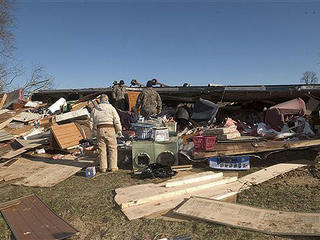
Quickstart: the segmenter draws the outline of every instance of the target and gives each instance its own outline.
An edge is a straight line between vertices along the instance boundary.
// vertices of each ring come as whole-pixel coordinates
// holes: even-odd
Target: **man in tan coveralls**
[[[142,91],[139,95],[136,104],[136,111],[138,111],[141,106],[140,113],[143,117],[148,118],[153,115],[160,114],[162,109],[162,101],[160,96],[152,87],[152,82],[148,80],[147,84],[147,88]]]
[[[113,172],[118,170],[117,161],[117,144],[116,133],[120,138],[122,135],[122,129],[119,116],[117,112],[113,106],[109,103],[108,96],[103,93],[100,98],[100,104],[93,109],[91,113],[91,117],[93,121],[94,127],[97,131],[97,135],[99,150],[100,164],[100,168],[101,172],[106,172],[107,169]],[[109,158],[107,161],[107,150],[108,149]]]

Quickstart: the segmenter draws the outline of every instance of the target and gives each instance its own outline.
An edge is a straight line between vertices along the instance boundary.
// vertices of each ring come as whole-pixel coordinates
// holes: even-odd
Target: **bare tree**
[[[23,88],[24,88],[24,92],[25,96],[30,96],[35,92],[39,90],[49,89],[53,87],[53,80],[54,80],[53,76],[50,75],[45,72],[45,68],[41,65],[36,65],[33,69],[31,74],[31,78],[28,80]]]
[[[301,82],[307,84],[314,84],[318,83],[318,78],[315,72],[307,71],[305,73],[304,71],[302,78],[301,77]]]
[[[12,9],[13,11],[13,0],[0,0],[0,51],[1,57],[6,57],[10,56],[11,53],[14,48],[14,36],[11,31],[13,26]]]
[[[18,67],[8,63],[11,57],[12,52],[14,48],[14,36],[11,31],[13,26],[12,10],[13,8],[13,0],[0,0],[0,92],[6,90],[11,83],[19,76],[22,74],[22,71],[18,69]]]

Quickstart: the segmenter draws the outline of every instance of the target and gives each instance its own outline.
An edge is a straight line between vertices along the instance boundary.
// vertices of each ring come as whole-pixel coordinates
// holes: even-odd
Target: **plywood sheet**
[[[77,161],[74,159],[63,159],[55,160],[43,157],[32,157],[24,158],[20,157],[13,164],[8,167],[4,166],[0,167],[0,181],[6,181],[17,180],[11,184],[20,185],[36,187],[51,187],[65,180],[93,162],[93,161],[89,159],[85,159]]]
[[[28,239],[39,240],[55,240],[68,238],[78,233],[78,231],[54,213],[35,195],[32,195],[27,197],[21,198],[16,200],[1,204],[0,207],[1,212],[17,240],[24,240]]]
[[[68,123],[70,124],[56,125],[51,127],[51,132],[56,142],[61,149],[66,149],[78,145],[80,140],[83,139],[81,133],[75,124],[76,123]]]
[[[193,197],[185,202],[184,204],[174,211],[177,214],[202,220],[221,224],[245,229],[257,231],[270,234],[283,235],[297,235],[320,236],[320,213],[308,213],[288,212],[271,210],[256,208],[238,204],[216,201],[216,200]]]
[[[129,107],[129,111],[131,111],[132,107],[135,107],[136,103],[137,100],[140,93],[141,92],[132,91],[128,91],[128,95]]]
[[[36,113],[26,112],[22,112],[20,113],[12,119],[15,121],[26,123],[31,122],[29,121],[39,120],[41,117],[41,115]]]

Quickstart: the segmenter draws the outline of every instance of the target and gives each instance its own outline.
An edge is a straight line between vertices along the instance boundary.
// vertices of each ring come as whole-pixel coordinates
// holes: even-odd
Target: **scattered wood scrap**
[[[29,134],[35,130],[34,126],[30,125],[26,125],[22,123],[14,122],[12,122],[4,128],[3,129],[12,135],[17,138],[19,137],[23,137]]]
[[[32,143],[15,150],[13,150],[9,152],[2,156],[1,155],[1,159],[3,159],[8,160],[18,156],[28,151],[36,148],[42,145],[43,144],[36,143]]]
[[[320,139],[316,139],[314,140],[305,140],[288,142],[282,141],[274,141],[254,142],[232,143],[217,143],[215,146],[215,151],[210,152],[206,152],[194,151],[194,159],[198,159],[211,157],[236,155],[254,153],[282,150],[297,149],[297,148],[310,147],[320,145]]]
[[[182,202],[184,198],[194,195],[202,194],[203,192],[210,191],[216,187],[221,185],[236,181],[237,177],[221,177],[221,175],[215,176],[215,179],[206,179],[201,176],[202,180],[197,182],[199,177],[196,173],[191,181],[192,177],[186,178],[176,178],[174,182],[185,181],[186,184],[179,184],[176,186],[166,187],[166,183],[154,184],[145,184],[116,189],[115,201],[120,205],[124,213],[130,220],[146,216],[164,210],[169,210],[175,207]],[[156,205],[156,207],[150,207],[150,205]],[[210,171],[208,175],[212,175]]]
[[[308,213],[288,212],[256,208],[238,204],[217,201],[210,199],[196,197],[192,197],[176,210],[173,211],[177,214],[202,220],[227,225],[244,229],[257,231],[269,234],[284,235],[320,236],[320,213]]]
[[[14,116],[15,116],[15,113],[9,112],[4,112],[6,113],[2,113],[0,116],[0,129],[3,129],[5,127],[12,121]]]
[[[61,149],[65,149],[74,147],[78,145],[80,140],[83,139],[81,133],[75,124],[76,123],[68,123],[70,124],[56,125],[51,127],[51,133],[53,137],[52,140],[52,147],[58,146]]]
[[[290,164],[279,164],[266,168],[245,176],[236,181],[215,186],[187,194],[176,197],[165,198],[126,208],[122,208],[122,212],[127,216],[129,220],[145,217],[156,213],[169,211],[170,210],[181,204],[185,197],[196,196],[206,197],[218,200],[225,200],[248,188],[253,185],[262,183],[275,177],[300,167],[307,166],[304,164],[296,164],[292,163]],[[120,206],[123,202],[134,201],[147,196],[152,196],[157,195],[172,189],[176,189],[179,187],[164,188],[166,182],[161,184],[147,184],[131,186],[130,187],[117,189],[115,191],[116,193],[115,200]],[[200,182],[199,185],[204,184],[204,182]],[[179,181],[178,177],[175,181]]]
[[[0,129],[0,142],[8,141],[13,139],[14,137],[6,131],[2,129],[1,131]]]
[[[89,117],[89,113],[87,109],[80,109],[80,110],[68,112],[68,113],[61,114],[56,116],[56,121],[57,123],[62,122],[73,120],[86,119],[90,118]]]
[[[1,212],[10,228],[16,240],[30,239],[37,240],[48,240],[63,239],[68,238],[76,234],[78,234],[78,230],[77,230],[54,213],[35,195],[29,196],[0,204],[0,208]]]
[[[191,165],[180,165],[176,166],[171,166],[171,169],[175,171],[187,171],[192,169],[194,167]]]
[[[19,122],[28,123],[35,120],[39,120],[41,117],[41,115],[36,113],[26,112],[22,112],[20,113],[12,119],[15,121]]]

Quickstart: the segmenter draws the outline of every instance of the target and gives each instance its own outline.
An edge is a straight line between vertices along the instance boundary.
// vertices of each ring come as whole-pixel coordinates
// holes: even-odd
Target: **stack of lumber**
[[[237,177],[224,177],[222,173],[204,172],[205,173],[196,174],[189,176],[178,178],[174,180],[158,184],[148,184],[138,185],[121,188],[115,190],[116,193],[115,200],[121,208],[123,212],[130,220],[150,215],[159,212],[172,209],[182,202],[184,199],[194,195],[200,195],[218,186],[237,181]]]
[[[121,188],[115,190],[116,194],[115,199],[116,203],[120,206],[122,211],[127,217],[130,220],[148,216],[156,213],[168,211],[174,208],[183,202],[186,197],[197,196],[211,198],[217,200],[227,199],[228,197],[233,196],[242,191],[251,187],[251,185],[255,185],[264,182],[289,171],[305,166],[305,164],[295,164],[278,164],[261,170],[238,179],[235,177],[225,177],[220,173],[206,172],[172,180],[158,184],[148,184],[138,185]]]
[[[289,142],[285,141],[274,141],[252,142],[230,143],[216,143],[214,151],[210,152],[206,152],[194,151],[194,159],[199,159],[211,157],[228,156],[254,153],[274,151],[283,150],[295,149],[299,148],[310,147],[320,145],[320,139],[316,139],[312,140],[302,140]]]
[[[216,136],[217,138],[217,140],[228,140],[237,138],[241,137],[241,135],[236,126],[234,125],[229,127],[214,128],[208,129],[204,131],[204,136]]]

